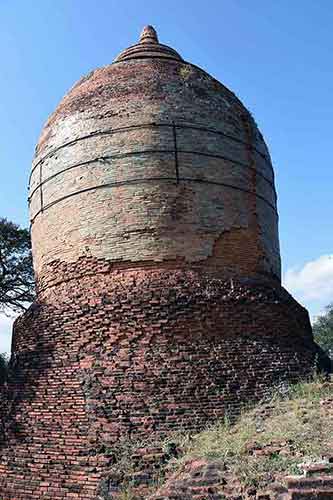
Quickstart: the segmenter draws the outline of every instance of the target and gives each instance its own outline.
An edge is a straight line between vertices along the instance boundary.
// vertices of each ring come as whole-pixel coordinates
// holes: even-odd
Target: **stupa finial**
[[[143,28],[143,29],[140,36],[140,43],[145,43],[150,42],[154,43],[158,43],[158,38],[157,33],[153,26],[149,25],[148,25]]]

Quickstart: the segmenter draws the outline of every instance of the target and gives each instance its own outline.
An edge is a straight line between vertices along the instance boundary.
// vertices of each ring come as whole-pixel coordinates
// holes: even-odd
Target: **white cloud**
[[[12,325],[15,318],[11,317],[8,317],[4,315],[0,315],[0,353],[9,352],[10,352],[11,347]]]
[[[284,285],[294,297],[307,307],[312,315],[316,315],[321,313],[326,305],[333,302],[333,254],[329,255],[324,255],[314,260],[307,262],[300,268],[292,268],[287,270],[284,276]]]

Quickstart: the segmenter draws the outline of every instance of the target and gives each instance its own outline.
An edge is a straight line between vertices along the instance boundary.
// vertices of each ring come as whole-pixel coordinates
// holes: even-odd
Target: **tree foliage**
[[[19,312],[25,310],[27,306],[34,300],[34,279],[32,263],[31,244],[29,232],[4,218],[0,218],[0,312],[5,312],[12,311]]]
[[[333,354],[333,303],[326,307],[326,313],[318,317],[315,321],[313,325],[313,331],[315,340],[322,348],[324,350],[332,356]]]
[[[5,382],[7,378],[8,366],[8,359],[6,355],[0,353],[0,385],[4,383]]]

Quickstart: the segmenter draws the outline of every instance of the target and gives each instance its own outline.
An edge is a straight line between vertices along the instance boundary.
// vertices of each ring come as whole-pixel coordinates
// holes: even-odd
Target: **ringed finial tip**
[[[153,26],[149,25],[148,25],[143,28],[143,29],[140,36],[140,43],[152,42],[157,43],[158,43],[158,38],[157,33]]]

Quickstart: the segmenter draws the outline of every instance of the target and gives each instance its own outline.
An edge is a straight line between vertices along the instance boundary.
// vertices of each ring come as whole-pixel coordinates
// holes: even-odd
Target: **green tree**
[[[31,244],[30,236],[28,230],[22,228],[4,218],[0,218],[0,312],[10,312],[8,311],[23,312],[34,299],[35,289],[32,263]]]
[[[6,381],[8,368],[8,359],[6,355],[4,354],[0,354],[0,385],[4,383]]]
[[[333,354],[333,303],[326,307],[326,312],[315,320],[313,327],[314,338],[317,343],[322,347],[322,349],[332,356]]]

